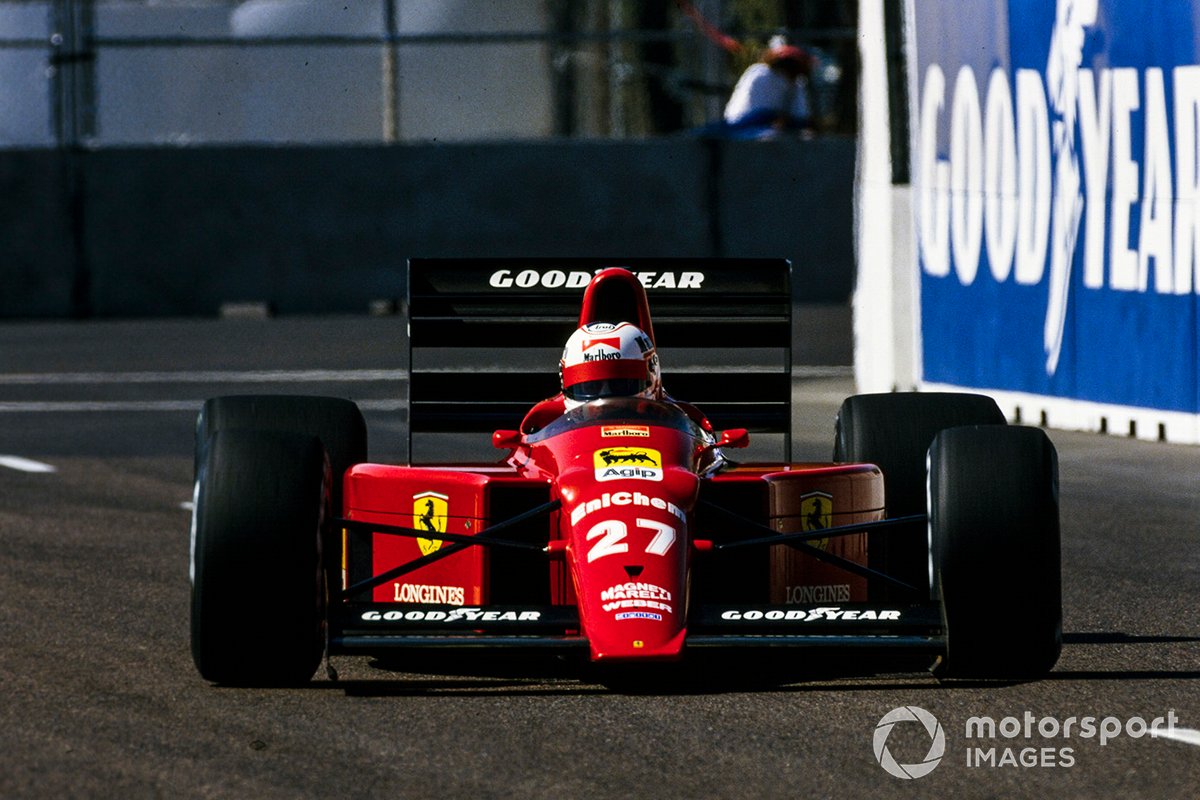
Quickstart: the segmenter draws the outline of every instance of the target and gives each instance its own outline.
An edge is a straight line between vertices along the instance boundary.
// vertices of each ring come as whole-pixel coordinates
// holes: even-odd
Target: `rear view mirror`
[[[723,431],[719,434],[718,447],[740,448],[744,448],[748,446],[749,442],[749,435],[747,430],[743,428],[736,428]]]
[[[496,430],[492,436],[492,442],[494,447],[500,449],[513,449],[519,446],[522,441],[522,436],[520,432],[515,430]]]

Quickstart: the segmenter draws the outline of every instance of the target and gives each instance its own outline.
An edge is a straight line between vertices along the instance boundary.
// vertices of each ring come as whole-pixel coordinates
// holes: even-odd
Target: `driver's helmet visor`
[[[564,387],[564,395],[571,400],[583,402],[612,397],[632,397],[642,395],[651,387],[649,379],[618,378],[585,381]]]
[[[617,359],[562,366],[562,382],[564,395],[569,399],[583,402],[610,397],[631,397],[640,395],[650,389],[652,384],[651,366],[648,361],[640,359]]]

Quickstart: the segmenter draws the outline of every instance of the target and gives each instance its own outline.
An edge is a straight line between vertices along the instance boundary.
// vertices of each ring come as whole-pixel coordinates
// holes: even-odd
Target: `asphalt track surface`
[[[319,675],[309,688],[265,691],[213,687],[195,674],[188,647],[187,547],[194,415],[203,397],[234,392],[330,393],[364,401],[376,461],[398,452],[403,432],[402,320],[365,318],[0,324],[0,797],[348,797],[1196,797],[1200,781],[1199,493],[1200,449],[1051,431],[1061,459],[1065,645],[1058,666],[1046,680],[1014,684],[940,684],[921,670],[877,675],[870,664],[843,664],[838,672],[800,664],[781,678],[760,661],[711,665],[678,691],[610,692],[567,664],[474,657],[382,668],[365,659],[338,658],[339,683]],[[892,777],[877,762],[872,745],[877,724],[893,708],[925,708],[944,726],[945,752],[936,769],[915,781]],[[798,394],[800,458],[828,458],[837,403],[852,387],[846,370],[813,370]],[[899,764],[921,762],[932,744],[923,726],[897,723],[886,745]],[[1028,714],[1032,734],[983,741],[965,737],[968,717],[1015,718],[1023,729]],[[1176,718],[1174,738],[1126,735],[1129,719]],[[1113,718],[1123,732],[1105,743],[1078,735],[1083,717]],[[977,745],[995,748],[996,765],[967,766]],[[1071,738],[1046,733],[1072,716],[1078,719]],[[1038,766],[1002,764],[1007,751]]]

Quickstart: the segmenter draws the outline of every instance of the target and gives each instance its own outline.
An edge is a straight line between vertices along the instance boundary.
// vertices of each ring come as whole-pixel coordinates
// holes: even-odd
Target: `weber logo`
[[[649,609],[672,613],[670,602],[672,598],[671,592],[655,584],[638,582],[627,582],[610,587],[603,591],[600,596],[605,611],[616,611],[622,609]],[[617,615],[617,619],[634,618],[631,614]],[[661,619],[660,615],[655,614],[652,616],[639,617],[644,619],[653,618]]]

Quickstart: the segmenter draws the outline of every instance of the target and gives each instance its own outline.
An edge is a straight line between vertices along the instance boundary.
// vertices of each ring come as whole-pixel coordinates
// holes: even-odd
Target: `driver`
[[[628,322],[613,324],[600,322],[587,324],[575,331],[567,341],[559,365],[560,379],[567,411],[589,401],[610,397],[638,397],[660,401],[663,395],[658,358],[654,344],[640,328]]]
[[[534,405],[523,421],[520,429],[523,434],[535,433],[566,412],[593,400],[614,397],[636,397],[675,404],[709,432],[712,427],[699,411],[688,404],[675,401],[664,392],[655,345],[643,330],[630,322],[593,322],[580,327],[567,340],[559,365],[562,393]]]

